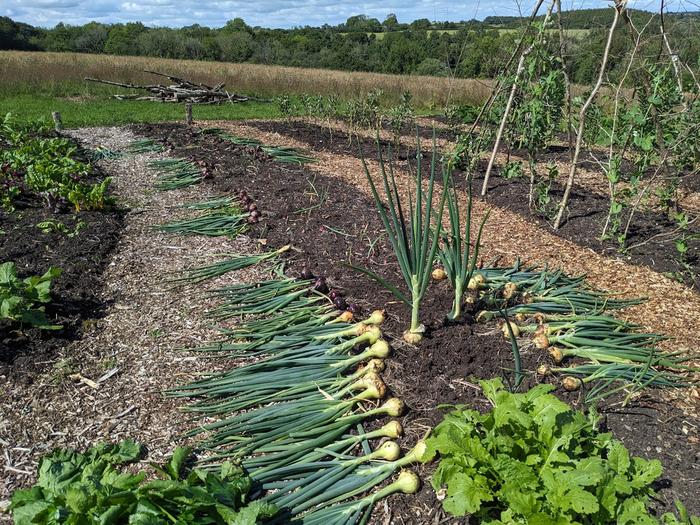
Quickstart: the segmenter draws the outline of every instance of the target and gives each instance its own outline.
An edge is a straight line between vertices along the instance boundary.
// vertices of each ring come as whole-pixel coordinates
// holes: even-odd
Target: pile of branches
[[[151,95],[129,94],[117,94],[112,97],[122,100],[145,100],[163,102],[182,102],[196,104],[219,104],[223,102],[234,103],[248,101],[249,97],[229,92],[224,89],[225,83],[220,83],[213,87],[202,84],[197,84],[181,78],[170,75],[152,71],[144,70],[144,72],[167,78],[173,83],[169,85],[137,85],[129,83],[123,83],[87,77],[83,80],[131,89],[147,91]]]

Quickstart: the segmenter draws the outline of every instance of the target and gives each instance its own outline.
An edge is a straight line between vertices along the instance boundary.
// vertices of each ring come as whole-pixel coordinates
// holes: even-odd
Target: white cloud
[[[237,17],[243,18],[249,25],[268,27],[288,27],[309,25],[338,24],[353,15],[363,13],[381,20],[389,13],[395,13],[401,22],[409,22],[418,18],[459,21],[495,15],[518,15],[522,12],[527,13],[533,4],[532,0],[525,1],[469,0],[453,3],[448,0],[408,1],[404,2],[371,0],[355,3],[326,0],[260,0],[256,2],[235,0],[50,0],[1,0],[0,15],[9,16],[16,20],[36,25],[52,26],[59,22],[71,24],[81,24],[94,20],[105,22],[121,22],[140,21],[149,25],[177,27],[195,22],[213,27],[223,26],[227,20]],[[567,9],[606,6],[610,3],[602,0],[563,0],[563,7]],[[677,0],[666,5],[671,10],[697,10],[684,0]],[[640,8],[654,9],[660,0],[637,0],[630,3]]]

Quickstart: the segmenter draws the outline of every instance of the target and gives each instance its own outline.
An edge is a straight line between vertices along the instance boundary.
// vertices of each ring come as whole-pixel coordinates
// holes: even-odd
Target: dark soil
[[[14,261],[20,277],[43,274],[51,267],[59,267],[63,272],[52,284],[52,302],[46,306],[46,312],[52,323],[62,325],[62,330],[46,331],[0,321],[0,375],[23,381],[30,381],[47,365],[56,351],[72,340],[79,339],[90,321],[101,317],[106,306],[100,297],[102,271],[110,261],[110,254],[118,239],[123,222],[123,213],[116,209],[105,211],[85,211],[78,213],[56,213],[45,207],[40,199],[29,197],[12,213],[0,209],[0,262]],[[83,225],[74,237],[58,232],[44,233],[35,225],[49,219],[62,222],[72,233],[81,221]],[[92,179],[99,180],[101,175],[98,171]]]
[[[608,214],[608,200],[576,184],[572,191],[566,221],[555,234],[607,256],[619,258],[629,263],[648,267],[660,273],[664,273],[700,290],[700,227],[692,226],[688,234],[696,236],[688,241],[687,268],[680,264],[674,242],[677,236],[672,234],[677,226],[666,214],[650,211],[641,211],[635,214],[628,236],[627,245],[634,248],[623,253],[619,251],[617,243],[612,240],[601,241],[599,237]],[[365,139],[350,141],[347,134],[334,129],[331,139],[327,129],[307,122],[261,121],[250,121],[250,125],[267,132],[276,132],[306,143],[310,149],[357,157],[360,150],[367,159],[377,160],[378,156],[375,141]],[[529,182],[524,179],[504,179],[497,168],[490,179],[487,201],[525,217],[546,229],[550,220],[545,214],[529,209],[528,202]],[[545,167],[548,162],[568,159],[568,152],[554,147],[540,157],[539,164],[544,175]],[[397,154],[399,165],[404,165],[407,159],[415,160],[415,150],[409,151],[402,147]],[[551,203],[557,203],[563,195],[563,186],[555,183],[550,190]],[[484,162],[474,180],[475,194],[480,191],[486,166]],[[423,151],[423,173],[429,173],[429,152]],[[432,137],[432,130],[422,127],[417,129],[422,137]],[[453,134],[445,130],[438,130],[437,137],[453,139]],[[700,178],[689,176],[688,181]]]
[[[503,337],[495,324],[466,324],[445,326],[442,317],[450,308],[451,297],[446,283],[431,286],[423,310],[429,333],[418,348],[407,347],[399,338],[409,322],[409,311],[383,288],[347,267],[346,262],[370,268],[397,285],[401,281],[373,203],[355,188],[340,181],[314,172],[312,167],[292,166],[246,155],[243,150],[211,135],[198,134],[196,129],[167,124],[138,126],[133,129],[138,134],[165,141],[175,147],[172,155],[207,161],[215,166],[213,178],[203,183],[213,185],[223,193],[244,189],[252,196],[262,211],[262,220],[255,233],[266,239],[271,248],[293,242],[294,248],[288,259],[287,274],[296,275],[306,266],[318,275],[325,275],[331,285],[368,311],[380,307],[386,307],[388,318],[381,330],[394,340],[394,355],[384,376],[393,393],[405,401],[409,409],[402,421],[407,431],[401,446],[407,449],[443,418],[439,404],[465,404],[481,409],[488,408],[476,384],[477,378],[504,377],[504,381],[513,382],[511,346]],[[697,438],[700,421],[684,418],[679,411],[660,402],[654,397],[628,408],[628,414],[606,412],[608,426],[633,452],[646,457],[661,457],[671,486],[662,491],[660,506],[668,511],[673,498],[680,497],[694,513],[700,512],[700,502],[692,495],[697,493]],[[417,496],[394,496],[390,501],[391,523],[467,523],[444,515],[433,490],[426,484]],[[523,367],[528,373],[523,389],[537,380],[532,372],[543,358],[541,354],[523,349]],[[557,390],[556,394],[579,407],[579,397]],[[312,192],[309,180],[321,192],[327,191],[327,198],[321,202]],[[431,466],[418,467],[424,480],[428,480]],[[684,421],[688,434],[684,433],[681,424],[665,424],[670,421]],[[334,144],[344,143],[342,139],[334,139]],[[311,211],[301,211],[319,204]]]

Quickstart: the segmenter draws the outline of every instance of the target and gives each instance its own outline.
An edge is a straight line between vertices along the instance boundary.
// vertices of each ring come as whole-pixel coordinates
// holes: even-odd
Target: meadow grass
[[[478,104],[489,95],[489,81],[418,76],[408,76],[260,65],[69,53],[0,51],[0,115],[11,112],[23,118],[49,117],[52,111],[60,111],[67,127],[96,125],[183,120],[185,111],[181,105],[143,101],[125,101],[112,99],[111,94],[132,94],[131,90],[83,81],[85,76],[126,83],[143,84],[162,83],[168,80],[145,73],[145,69],[163,72],[210,85],[225,82],[228,90],[268,99],[285,94],[295,98],[303,94],[335,95],[344,100],[363,95],[376,88],[383,90],[382,105],[395,104],[404,91],[410,91],[419,114],[439,113],[448,103]],[[194,106],[194,120],[223,119],[275,118],[282,116],[276,103],[248,102],[215,106]]]

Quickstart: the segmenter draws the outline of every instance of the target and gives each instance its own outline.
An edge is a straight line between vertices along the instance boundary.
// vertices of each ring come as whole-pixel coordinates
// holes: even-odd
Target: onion
[[[485,277],[481,274],[475,274],[469,281],[467,287],[470,290],[477,290],[483,287],[486,281]]]
[[[550,343],[548,337],[543,333],[539,333],[541,334],[536,335],[534,339],[534,343],[537,349],[547,349],[550,345]]]
[[[562,381],[562,385],[565,390],[570,392],[579,390],[582,385],[581,379],[570,376],[566,376]]]
[[[436,268],[432,271],[431,275],[434,280],[439,281],[445,280],[447,277],[447,273],[441,268]]]
[[[348,311],[352,313],[353,314],[357,314],[361,313],[361,308],[355,303],[349,303],[348,306]]]
[[[375,372],[382,372],[385,368],[385,362],[381,359],[372,359],[362,368],[368,371],[368,373]]]
[[[244,190],[240,190],[238,194],[241,199],[242,199],[248,196],[247,192]]]
[[[386,441],[376,450],[371,454],[372,459],[380,459],[388,461],[394,461],[399,458],[401,453],[399,445],[395,442],[391,441]]]
[[[546,318],[546,316],[540,312],[534,314],[533,318],[537,324],[542,324],[545,322]]]
[[[537,371],[536,371],[538,375],[543,376],[548,376],[552,375],[552,372],[550,367],[546,364],[542,364],[538,366]]]
[[[344,298],[340,296],[336,296],[336,297],[333,301],[334,306],[338,309],[340,310],[344,310],[347,308],[347,304]]]
[[[406,455],[406,461],[410,462],[417,461],[422,463],[426,462],[428,458],[426,456],[427,449],[427,445],[425,441],[421,438],[416,444],[410,452]]]
[[[409,330],[408,330],[403,333],[403,337],[404,341],[410,344],[416,345],[417,344],[421,341],[423,337],[421,333],[415,332],[413,332]]]
[[[510,335],[508,329],[508,324],[510,324],[510,327],[513,333],[513,336],[517,338],[518,337],[520,336],[520,329],[517,324],[507,322],[506,320],[501,327],[501,329],[505,338],[509,339]]]
[[[398,417],[402,415],[405,406],[402,400],[395,398],[391,398],[384,403],[380,408],[388,415],[394,417]]]
[[[321,293],[326,293],[328,292],[328,288],[325,277],[318,277],[315,281],[314,285],[313,286],[313,290],[317,291]]]
[[[257,210],[252,210],[254,211],[250,212],[250,216],[256,218],[256,219],[260,217],[261,215],[261,213]]]
[[[314,275],[308,267],[304,267],[301,272],[300,275],[302,279],[307,280],[315,279]]]
[[[556,364],[560,364],[563,360],[564,359],[564,355],[562,351],[558,348],[554,347],[550,347],[548,351],[552,359]]]
[[[330,291],[330,292],[328,295],[331,300],[333,301],[341,294],[336,290],[334,289]]]
[[[384,359],[389,356],[390,352],[390,348],[386,340],[382,339],[378,339],[365,353],[375,358]]]
[[[517,294],[518,290],[518,287],[516,283],[511,282],[507,282],[504,286],[503,291],[503,296],[506,300],[510,299]]]
[[[371,314],[369,318],[364,321],[364,324],[368,324],[379,325],[384,322],[385,315],[383,310],[374,310]]]
[[[383,426],[381,429],[386,437],[392,438],[394,439],[400,437],[403,433],[403,428],[400,422],[396,421],[397,420],[392,420]]]
[[[404,470],[400,472],[397,481],[392,484],[400,491],[406,494],[413,494],[417,493],[420,487],[420,480],[416,474],[408,470]]]
[[[247,209],[250,213],[251,212],[258,210],[258,206],[254,203],[248,205]]]
[[[337,318],[338,322],[348,323],[351,322],[354,316],[352,312],[348,311],[345,311],[340,314]]]
[[[516,314],[515,315],[514,317],[517,322],[522,323],[526,321],[526,317],[524,313],[520,312]]]
[[[259,218],[255,217],[249,215],[248,219],[247,217],[247,222],[250,224],[255,224],[259,222]]]

